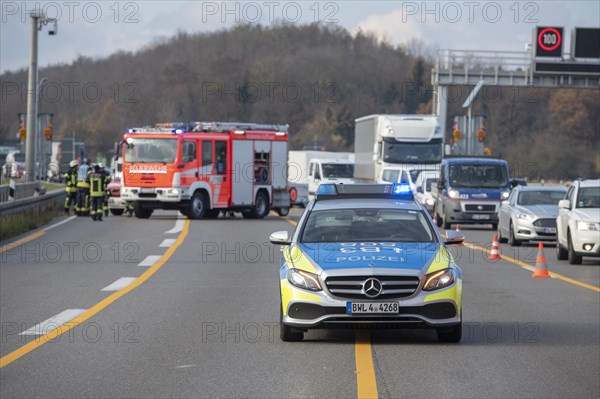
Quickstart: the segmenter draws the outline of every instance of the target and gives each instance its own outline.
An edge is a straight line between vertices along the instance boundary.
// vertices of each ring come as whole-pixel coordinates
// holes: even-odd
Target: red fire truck
[[[154,209],[176,209],[191,219],[216,218],[221,211],[241,212],[244,218],[264,218],[272,208],[281,215],[287,215],[290,205],[287,180],[288,125],[271,125],[247,123],[215,122],[193,122],[184,124],[177,123],[161,124],[151,128],[131,128],[124,135],[122,151],[123,156],[121,197],[125,200],[134,202],[134,212],[137,218],[149,218]]]

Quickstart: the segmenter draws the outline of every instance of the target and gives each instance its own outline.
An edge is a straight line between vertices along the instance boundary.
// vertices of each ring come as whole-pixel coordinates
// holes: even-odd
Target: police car
[[[320,184],[315,199],[308,204],[292,236],[286,231],[275,232],[270,237],[270,242],[283,246],[280,273],[280,336],[283,341],[302,341],[304,332],[313,328],[341,328],[348,327],[435,328],[439,342],[459,342],[462,334],[462,313],[461,308],[462,274],[445,245],[461,245],[465,238],[460,231],[447,230],[445,241],[439,233],[425,207],[416,201],[408,184],[380,185],[364,185]]]

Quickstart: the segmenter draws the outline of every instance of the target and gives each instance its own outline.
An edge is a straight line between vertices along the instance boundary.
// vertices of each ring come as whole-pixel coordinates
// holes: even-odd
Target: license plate
[[[140,192],[143,193],[154,193],[155,191],[155,189],[153,188],[141,188]]]
[[[556,234],[556,228],[544,228],[543,231],[544,233],[555,234]]]
[[[482,214],[475,214],[477,215],[472,215],[472,218],[475,220],[488,220],[490,219],[490,215]]]
[[[348,302],[347,305],[347,314],[395,314],[399,313],[399,306],[398,302],[391,302],[381,303],[377,302],[369,303],[362,302],[358,303]]]

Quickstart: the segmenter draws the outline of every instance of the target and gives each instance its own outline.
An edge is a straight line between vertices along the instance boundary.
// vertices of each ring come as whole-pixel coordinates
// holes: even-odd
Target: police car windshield
[[[311,212],[301,234],[300,242],[307,243],[334,242],[431,242],[435,241],[435,236],[423,213],[419,211],[395,209],[325,209]]]
[[[129,138],[127,142],[124,160],[127,162],[132,163],[172,163],[176,160],[178,142],[177,138]]]

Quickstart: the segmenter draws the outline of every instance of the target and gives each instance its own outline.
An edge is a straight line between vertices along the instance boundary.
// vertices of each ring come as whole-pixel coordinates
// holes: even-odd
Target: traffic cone
[[[547,266],[547,262],[543,252],[543,246],[542,242],[539,242],[538,247],[538,253],[536,259],[535,271],[532,275],[533,278],[548,278],[550,277]]]
[[[494,260],[501,259],[501,256],[499,250],[499,246],[497,236],[497,234],[494,234],[491,252],[488,258],[490,260]]]
[[[460,231],[460,226],[458,223],[456,226],[456,230],[455,228],[456,231]]]

